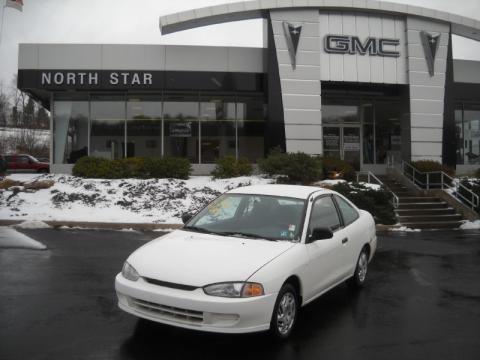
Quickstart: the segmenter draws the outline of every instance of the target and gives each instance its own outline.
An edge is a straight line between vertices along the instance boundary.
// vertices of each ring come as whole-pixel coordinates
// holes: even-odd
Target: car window
[[[30,163],[29,162],[29,158],[26,156],[18,156],[17,159],[17,163],[26,164]]]
[[[341,212],[344,221],[344,225],[346,226],[350,224],[356,220],[359,216],[358,212],[348,203],[342,198],[336,195],[335,196],[335,200],[336,200]]]
[[[7,162],[8,163],[14,162],[13,161],[13,157],[11,156],[5,156],[5,158]]]
[[[221,196],[201,211],[188,222],[186,227],[197,227],[219,234],[225,233],[254,235],[260,238],[291,241],[296,241],[300,240],[305,207],[305,200],[278,196],[247,194],[227,194]]]
[[[231,219],[234,217],[242,199],[240,196],[232,196],[228,197],[219,198],[218,201],[215,201],[208,205],[206,209],[207,211],[207,215],[201,218],[195,225],[200,226],[204,225],[218,222],[218,221]]]
[[[310,234],[314,228],[325,227],[333,231],[339,228],[341,225],[337,210],[331,196],[325,196],[317,199],[313,204],[310,219],[309,230]]]

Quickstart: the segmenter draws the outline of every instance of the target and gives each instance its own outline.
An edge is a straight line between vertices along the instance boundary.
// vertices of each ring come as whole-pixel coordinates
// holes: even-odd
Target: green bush
[[[123,175],[122,177],[139,178],[146,178],[147,176],[145,169],[145,158],[139,157],[133,157],[129,158],[118,160],[121,164]]]
[[[430,188],[439,188],[442,181],[442,174],[438,173],[442,171],[449,175],[453,177],[455,174],[455,170],[445,165],[443,165],[439,162],[431,160],[420,160],[418,161],[413,161],[411,164],[419,171],[425,173],[438,172],[433,174],[421,174],[415,173],[415,180],[417,184],[421,187],[425,187],[428,180]],[[408,173],[406,174],[410,173],[410,177],[413,178],[413,170],[407,166],[404,170]],[[443,181],[450,185],[450,180],[444,176]]]
[[[377,223],[388,225],[397,223],[394,211],[394,208],[391,202],[391,194],[383,188],[377,191],[356,183],[353,184],[344,182],[346,183],[339,183],[329,188],[340,193],[346,197],[351,201],[359,208],[367,211],[371,213]]]
[[[283,182],[290,183],[297,183],[308,184],[312,182],[320,180],[323,178],[322,164],[321,159],[301,152],[293,153],[284,153],[278,148],[274,148],[268,156],[268,157],[259,161],[259,166],[262,171],[263,172],[271,176],[280,175]]]
[[[145,170],[147,177],[158,178],[167,178],[188,179],[191,172],[191,165],[188,159],[183,158],[171,157],[155,158],[145,158]]]
[[[344,179],[348,181],[353,181],[355,178],[355,170],[353,166],[349,163],[336,157],[327,156],[322,158],[323,168],[325,175],[329,178],[335,178]]]
[[[188,179],[191,171],[191,166],[188,159],[168,157],[160,158],[144,158],[138,157],[113,160],[91,157],[83,157],[76,162],[71,173],[75,176],[87,178],[115,179],[122,178],[171,178]]]
[[[215,169],[212,171],[211,175],[215,178],[229,178],[243,176],[250,176],[253,171],[253,167],[247,158],[239,158],[237,161],[234,156],[229,155],[224,157],[217,160]]]
[[[113,179],[120,178],[124,177],[124,166],[118,161],[114,161],[101,158],[91,157],[81,157],[75,164],[72,170],[72,175],[87,178],[98,178]]]
[[[417,160],[419,161],[414,161],[411,163],[415,168],[421,172],[433,172],[442,171],[451,176],[455,176],[455,170],[452,168],[442,164],[439,162],[431,160]]]

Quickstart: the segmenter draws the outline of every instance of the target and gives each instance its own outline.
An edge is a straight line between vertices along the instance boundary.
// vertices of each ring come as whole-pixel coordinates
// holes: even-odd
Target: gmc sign
[[[363,43],[357,36],[337,35],[326,35],[324,43],[324,49],[327,53],[342,54],[349,54],[353,55],[355,54],[387,57],[399,57],[400,53],[394,49],[400,44],[400,40],[394,39],[368,37]]]

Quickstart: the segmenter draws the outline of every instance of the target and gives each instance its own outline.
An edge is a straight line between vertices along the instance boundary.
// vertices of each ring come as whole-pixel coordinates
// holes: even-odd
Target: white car
[[[139,317],[183,328],[223,333],[243,333],[269,330],[280,338],[287,338],[292,331],[300,308],[346,280],[355,287],[361,287],[366,279],[368,264],[375,252],[377,243],[374,219],[368,212],[359,209],[343,196],[333,191],[316,187],[287,185],[261,185],[238,188],[223,194],[190,219],[184,219],[185,226],[146,244],[130,255],[114,281],[120,309]]]

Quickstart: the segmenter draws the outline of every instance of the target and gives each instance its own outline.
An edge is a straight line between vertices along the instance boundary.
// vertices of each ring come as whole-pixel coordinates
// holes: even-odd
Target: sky
[[[5,88],[10,86],[13,74],[17,72],[18,50],[18,43],[119,43],[201,45],[262,47],[262,20],[252,20],[215,25],[180,32],[162,36],[158,24],[158,17],[172,13],[207,6],[239,1],[236,0],[86,0],[23,0],[24,4],[23,13],[10,8],[5,9],[2,39],[0,45],[0,81]],[[458,14],[480,20],[480,0],[389,0],[395,2],[417,5]],[[454,42],[454,57],[465,59],[480,59],[480,43],[455,37]],[[0,0],[1,4],[6,0]]]

